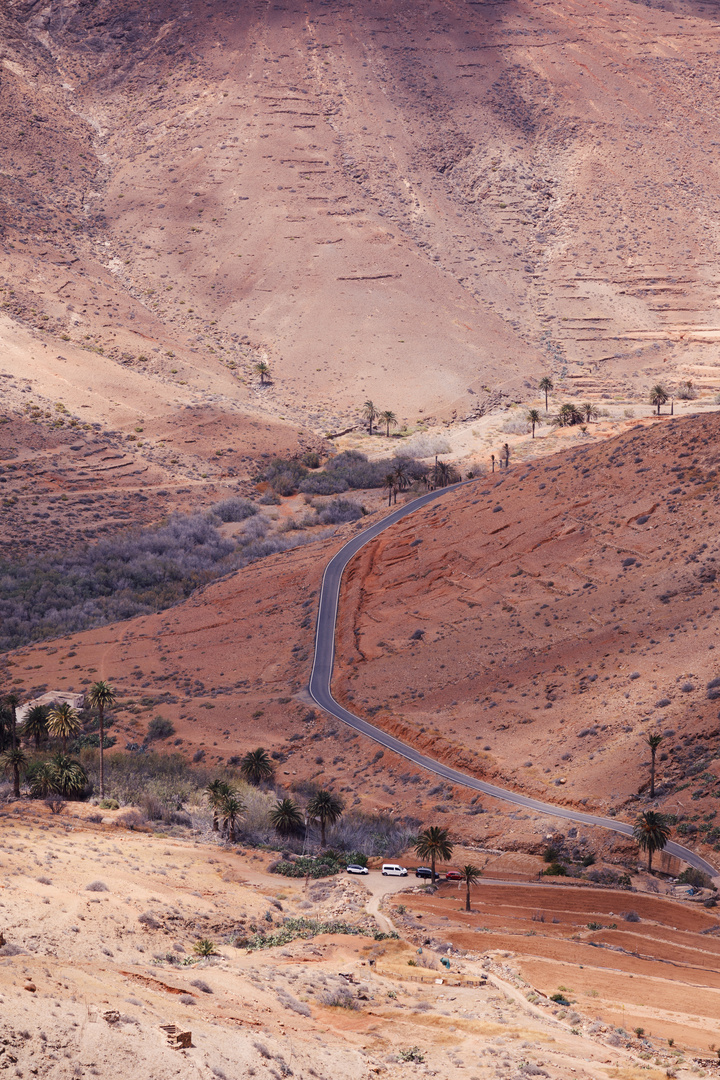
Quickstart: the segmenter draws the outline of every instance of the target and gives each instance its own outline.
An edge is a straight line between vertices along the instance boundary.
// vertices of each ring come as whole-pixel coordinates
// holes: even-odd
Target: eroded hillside
[[[216,394],[224,409],[257,408],[326,432],[354,417],[358,402],[372,396],[412,423],[420,415],[468,416],[498,389],[523,395],[523,381],[549,369],[569,390],[642,396],[656,377],[717,389],[715,263],[717,33],[713,7],[701,3],[625,6],[578,0],[559,6],[515,3],[241,5],[177,0],[140,8],[127,3],[15,0],[5,10],[3,99],[5,308],[38,392],[50,392],[42,372],[59,350],[71,365],[88,359],[78,347],[104,350],[98,373],[122,366],[124,403],[142,392],[198,401]],[[269,392],[256,389],[251,365],[266,355],[275,381]]]
[[[657,793],[666,809],[705,823],[688,827],[702,838],[711,829],[718,778],[717,639],[718,585],[718,418],[710,417],[660,421],[587,449],[575,440],[563,455],[481,479],[395,525],[361,551],[349,568],[341,604],[336,693],[354,709],[413,742],[486,777],[494,776],[546,798],[616,810],[639,792],[647,798],[650,756],[644,740],[649,732],[662,733]]]

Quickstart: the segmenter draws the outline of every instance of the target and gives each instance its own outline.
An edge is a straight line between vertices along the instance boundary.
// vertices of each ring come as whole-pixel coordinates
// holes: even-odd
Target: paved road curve
[[[591,826],[597,826],[628,836],[632,835],[632,826],[628,823],[583,812],[565,806],[556,806],[486,782],[457,770],[425,755],[344,708],[332,697],[331,682],[334,660],[335,634],[341,579],[346,566],[361,548],[404,517],[443,497],[463,484],[432,491],[404,505],[360,533],[346,544],[329,562],[323,576],[317,620],[314,661],[309,684],[309,692],[316,703],[327,712],[357,731],[422,768],[452,783],[484,793],[522,808]],[[675,842],[669,842],[665,850],[713,877],[718,876],[718,871],[695,852]]]

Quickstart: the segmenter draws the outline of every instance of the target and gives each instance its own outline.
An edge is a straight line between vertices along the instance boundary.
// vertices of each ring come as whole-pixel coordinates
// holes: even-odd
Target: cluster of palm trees
[[[309,823],[321,825],[321,846],[325,848],[327,828],[340,820],[344,810],[344,802],[340,797],[325,789],[320,789],[313,794],[303,812],[300,806],[288,797],[280,798],[270,812],[270,823],[279,836],[286,838],[301,835]],[[230,782],[216,778],[205,788],[213,813],[213,830],[227,836],[231,844],[236,841],[238,823],[246,807],[236,788]],[[246,781],[256,787],[272,782],[275,773],[272,762],[265,748],[261,747],[247,753],[241,760],[240,771]]]
[[[408,466],[404,461],[398,461],[393,470],[386,475],[381,486],[388,492],[388,506],[397,501],[397,493],[408,490],[414,481],[424,485],[429,490],[444,487],[457,482],[461,479],[459,472],[451,463],[440,461],[436,459],[434,465],[421,471],[415,468],[413,477],[410,474]]]
[[[450,839],[448,830],[437,826],[431,826],[424,829],[419,835],[414,844],[414,850],[419,857],[425,860],[429,860],[431,864],[432,882],[436,879],[436,861],[446,862],[450,861],[455,845]],[[477,885],[482,875],[482,870],[474,864],[467,864],[460,869],[461,879],[466,884],[466,895],[465,910],[470,913],[470,887]]]
[[[78,710],[66,702],[46,706],[37,704],[29,710],[22,725],[18,727],[17,712],[20,702],[19,695],[12,693],[5,697],[0,714],[0,738],[9,744],[0,755],[0,769],[8,776],[12,777],[14,797],[20,798],[21,775],[26,775],[33,797],[61,794],[65,797],[81,794],[87,784],[87,775],[81,765],[67,756],[67,743],[81,734],[82,724]],[[97,710],[99,723],[100,767],[100,796],[104,798],[104,741],[105,709],[113,705],[116,699],[114,688],[104,681],[98,681],[91,686],[87,694],[88,705]],[[48,739],[58,739],[62,749],[47,761],[31,761],[21,743],[23,739],[34,744],[36,752]]]
[[[361,413],[363,418],[368,425],[368,434],[373,435],[373,426],[376,421],[380,424],[385,426],[386,430],[386,437],[389,437],[390,428],[398,427],[398,421],[396,415],[390,410],[379,411],[371,400],[367,400],[363,405]]]

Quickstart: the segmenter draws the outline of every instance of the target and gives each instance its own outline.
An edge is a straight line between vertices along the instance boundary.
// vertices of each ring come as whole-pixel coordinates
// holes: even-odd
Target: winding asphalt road
[[[315,653],[309,684],[310,695],[320,707],[355,730],[418,766],[454,784],[478,791],[521,808],[582,824],[603,828],[627,836],[632,836],[632,826],[628,823],[544,802],[483,781],[425,755],[374,725],[347,710],[334,699],[330,688],[334,662],[335,632],[342,575],[347,565],[359,550],[401,519],[473,481],[466,482],[430,492],[404,505],[360,533],[343,546],[329,562],[323,576],[316,627]],[[714,878],[720,876],[715,868],[695,852],[675,842],[669,842],[664,850]]]

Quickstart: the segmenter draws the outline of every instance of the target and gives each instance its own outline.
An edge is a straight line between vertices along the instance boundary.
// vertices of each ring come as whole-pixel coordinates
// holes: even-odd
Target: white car
[[[385,876],[407,876],[408,873],[407,868],[401,866],[397,864],[383,864],[382,869],[382,874]]]
[[[352,874],[356,874],[367,875],[369,871],[368,871],[367,867],[357,864],[349,864],[346,869],[348,873]]]

